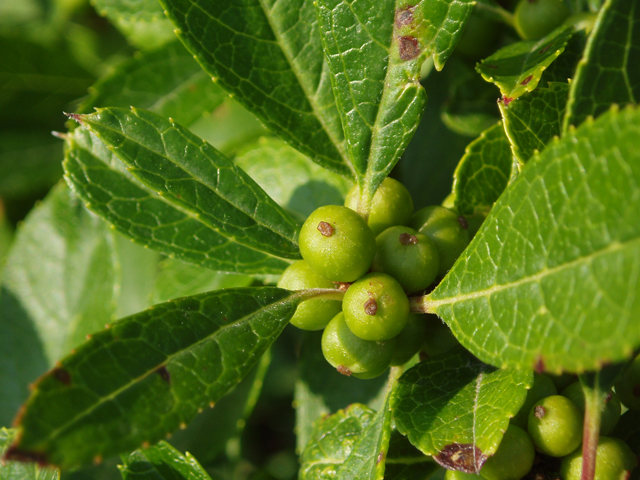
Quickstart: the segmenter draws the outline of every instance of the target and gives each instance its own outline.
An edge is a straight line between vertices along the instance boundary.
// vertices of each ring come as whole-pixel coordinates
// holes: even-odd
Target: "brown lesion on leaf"
[[[514,99],[514,98],[506,96],[505,97],[504,95],[502,100],[505,107],[509,105]]]
[[[398,38],[399,51],[399,55],[400,59],[405,60],[410,60],[416,57],[420,54],[419,42],[415,37],[411,36],[403,36]]]
[[[167,370],[166,366],[163,365],[156,369],[156,373],[158,373],[163,380],[169,384],[170,384],[171,380],[169,371]]]
[[[66,370],[60,367],[56,367],[58,368],[54,368],[51,372],[51,376],[65,385],[69,386],[71,383],[71,377],[70,373]]]
[[[39,467],[44,467],[52,465],[48,461],[47,457],[45,453],[22,450],[15,445],[8,448],[2,458],[2,462],[11,461],[15,461],[23,463],[37,463]]]
[[[444,447],[439,454],[433,457],[436,462],[447,469],[461,471],[467,473],[478,473],[488,458],[478,447],[473,444],[464,444],[454,443]]]
[[[539,355],[536,359],[535,363],[533,368],[535,372],[539,374],[543,373],[546,369],[546,367],[543,358]]]
[[[538,53],[538,54],[542,54],[549,50],[550,49],[552,45],[550,45],[552,44],[548,45],[541,49]]]
[[[376,464],[380,464],[384,459],[385,458],[384,451],[381,451],[378,456],[377,459]]]
[[[404,26],[411,25],[414,21],[414,17],[413,12],[416,6],[408,6],[407,8],[396,10],[395,15],[395,25],[398,29]]]
[[[524,79],[521,83],[522,86],[526,85],[533,79],[533,75],[530,75]]]

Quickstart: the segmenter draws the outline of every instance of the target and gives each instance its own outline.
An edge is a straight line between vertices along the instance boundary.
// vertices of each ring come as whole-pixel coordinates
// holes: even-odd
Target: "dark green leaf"
[[[630,103],[637,104],[640,99],[640,44],[637,40],[640,36],[640,10],[635,0],[607,0],[601,9],[592,32],[589,37],[583,58],[579,63],[572,83],[563,128],[565,132],[570,125],[579,125],[589,116],[596,117],[606,111],[612,103],[623,105]]]
[[[542,39],[534,41],[522,41],[510,44],[502,48],[478,64],[476,69],[486,81],[496,84],[500,89],[503,98],[503,102],[508,103],[526,92],[531,92],[537,87],[543,72],[563,51],[573,33],[573,26],[562,26],[552,32]]]
[[[145,49],[154,48],[163,44],[175,38],[172,25],[165,17],[161,5],[155,0],[94,0],[93,5],[102,16],[106,16],[122,33],[131,43],[137,47]]]
[[[44,202],[29,215],[17,233],[15,245],[7,259],[0,294],[0,348],[3,353],[0,360],[0,424],[9,424],[28,394],[28,384],[52,366],[56,360],[83,342],[86,335],[102,328],[113,319],[117,290],[113,239],[103,222],[88,213],[79,201],[71,195],[65,184],[59,184]]]
[[[364,381],[339,374],[325,359],[321,350],[321,340],[322,332],[306,332],[300,348],[299,372],[295,387],[295,395],[297,446],[298,453],[302,451],[309,442],[315,422],[324,416],[344,408],[353,403],[361,403],[366,404],[371,408],[380,408],[384,400],[386,382],[388,376],[384,375]]]
[[[533,156],[536,151],[542,151],[552,138],[561,134],[562,120],[565,112],[569,89],[569,85],[565,83],[549,83],[549,88],[538,88],[529,94],[521,97],[505,106],[503,101],[499,103],[504,122],[504,129],[511,143],[513,153],[520,163],[524,164]]]
[[[155,446],[137,451],[123,457],[123,464],[120,468],[123,480],[210,480],[210,476],[190,453],[182,454],[166,442],[162,441]]]
[[[556,82],[565,83],[574,78],[578,63],[582,57],[587,41],[587,35],[584,29],[575,32],[567,44],[561,55],[555,60],[551,64],[542,74],[540,85],[546,87],[549,82]]]
[[[376,420],[376,412],[363,405],[355,403],[346,408],[320,420],[315,426],[310,439],[300,458],[299,480],[306,480],[335,479],[341,465],[349,456],[360,438],[370,425],[374,424]]]
[[[78,113],[92,113],[95,107],[120,107],[127,108],[132,106],[149,110],[165,117],[170,117],[184,125],[190,125],[205,114],[211,112],[222,103],[227,95],[222,89],[215,85],[189,52],[176,40],[150,52],[137,55],[100,80],[90,88],[91,94],[78,109]]]
[[[427,456],[414,447],[405,436],[400,434],[397,430],[392,430],[387,456],[385,460],[384,480],[426,480],[438,470],[439,466],[433,461],[432,457]]]
[[[552,141],[541,155],[532,159],[496,203],[480,231],[441,284],[428,296],[425,307],[445,320],[461,343],[481,359],[494,365],[546,370],[550,372],[596,370],[606,363],[625,360],[640,343],[640,299],[636,294],[636,286],[640,278],[640,224],[637,219],[640,203],[640,152],[637,147],[640,133],[640,111],[629,109],[621,112],[612,111],[595,122],[589,121],[577,130],[571,130],[559,141]]]
[[[513,158],[510,145],[501,121],[484,132],[475,140],[469,144],[454,174],[454,181],[453,192],[455,196],[455,208],[461,215],[472,215],[477,212],[488,212],[506,187],[512,174]]]
[[[230,0],[223,2],[202,2],[195,0],[161,0],[169,17],[178,28],[178,35],[208,73],[224,88],[234,94],[238,101],[260,118],[271,129],[296,148],[321,165],[343,175],[352,176],[352,172],[346,161],[344,138],[331,87],[329,72],[324,60],[312,0],[300,0],[284,3],[271,0]]]
[[[0,461],[0,480],[59,480],[60,476],[59,470],[51,468],[46,468],[42,469],[37,467],[35,463],[25,463],[10,461],[5,462],[1,459]],[[0,429],[0,460],[8,447],[18,433],[16,429],[7,429],[3,427]]]
[[[436,67],[440,69],[455,46],[473,6],[473,2],[423,1],[413,5],[403,1],[386,0],[374,3],[363,1],[349,3],[342,0],[322,0],[317,3],[321,35],[331,71],[334,90],[346,137],[349,155],[365,197],[370,199],[379,184],[389,173],[404,151],[418,124],[426,102],[426,95],[419,83],[421,65],[427,56],[433,55]]]
[[[315,295],[315,291],[293,293],[273,287],[251,287],[213,292],[171,301],[119,321],[98,333],[37,382],[18,422],[21,436],[11,448],[10,456],[36,459],[65,468],[87,464],[99,459],[134,449],[146,442],[154,443],[193,419],[199,410],[216,402],[243,378],[284,328],[300,302]]]
[[[277,203],[298,214],[302,221],[318,207],[329,204],[340,205],[344,203],[344,198],[349,189],[353,184],[343,177],[319,167],[302,154],[287,145],[281,140],[273,138],[261,138],[260,140],[240,151],[234,161],[239,166],[257,182]]]
[[[77,129],[69,136],[67,153],[64,166],[68,180],[72,185],[77,195],[89,204],[90,209],[104,218],[118,230],[136,241],[162,253],[212,270],[243,273],[278,274],[290,264],[283,260],[230,241],[193,216],[176,208],[163,197],[137,183],[122,167],[120,162],[103,144],[84,129]]]
[[[625,441],[636,455],[640,455],[640,411],[636,410],[627,410],[620,418],[616,427],[610,436],[613,436],[619,438]]]
[[[283,258],[300,258],[296,241],[298,226],[247,174],[219,152],[183,127],[148,111],[135,109],[106,108],[97,110],[96,114],[73,116],[108,146],[127,166],[132,175],[147,187],[155,191],[173,205],[222,235],[247,247]]]
[[[403,374],[399,380],[392,406],[398,430],[409,437],[411,443],[448,469],[477,473],[488,457],[494,454],[509,423],[510,418],[516,414],[524,402],[533,377],[530,371],[496,369],[480,362],[466,351],[459,348],[453,351],[421,362]]]

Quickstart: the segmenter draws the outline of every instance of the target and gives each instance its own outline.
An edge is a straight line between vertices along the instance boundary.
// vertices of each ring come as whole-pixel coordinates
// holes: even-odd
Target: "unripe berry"
[[[607,393],[605,400],[605,408],[601,416],[600,435],[607,435],[611,433],[619,421],[621,414],[621,405],[617,395],[612,390]],[[584,416],[585,410],[585,398],[583,388],[579,381],[570,385],[561,392],[562,395],[568,398],[579,408]]]
[[[514,425],[510,425],[506,431],[500,444],[495,454],[486,461],[480,472],[483,477],[488,480],[518,480],[523,477],[531,470],[535,454],[534,446],[529,436],[525,431]]]
[[[569,17],[570,12],[562,0],[520,0],[514,13],[514,24],[516,30],[521,37],[526,40],[535,40],[543,37],[562,24],[564,20]]]
[[[583,423],[583,416],[577,406],[567,398],[559,395],[553,395],[536,402],[530,411],[528,423],[528,431],[537,449],[546,454],[553,457],[561,457],[572,453],[582,443]]]
[[[596,454],[596,460],[594,480],[624,480],[629,478],[629,474],[637,465],[637,461],[634,454],[626,443],[620,439],[601,436],[599,439]],[[582,450],[578,449],[572,454],[566,457],[562,461],[560,471],[563,480],[580,480],[582,472]]]
[[[527,429],[528,420],[530,411],[534,404],[543,398],[557,394],[556,388],[550,377],[544,374],[534,374],[534,381],[532,387],[528,390],[525,402],[516,416],[512,418],[510,423],[524,429]]]

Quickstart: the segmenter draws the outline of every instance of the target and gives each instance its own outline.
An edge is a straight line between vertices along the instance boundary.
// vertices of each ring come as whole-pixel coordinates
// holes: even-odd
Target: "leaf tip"
[[[85,115],[78,114],[72,113],[63,112],[66,116],[76,121],[80,124],[82,125],[83,124],[83,120]]]

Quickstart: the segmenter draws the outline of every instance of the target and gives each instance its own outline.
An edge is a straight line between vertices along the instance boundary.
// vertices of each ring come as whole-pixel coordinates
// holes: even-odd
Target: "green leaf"
[[[223,2],[197,2],[193,0],[160,0],[167,13],[178,29],[178,35],[210,76],[214,77],[217,83],[236,97],[238,101],[257,116],[272,130],[297,149],[321,165],[340,174],[351,177],[353,173],[346,160],[344,137],[331,88],[330,75],[323,56],[313,4],[311,0],[297,0],[285,3],[268,0],[231,0]]]
[[[19,229],[4,270],[0,298],[0,349],[3,353],[0,362],[0,424],[9,424],[28,394],[28,383],[52,367],[55,361],[85,341],[86,335],[100,329],[112,321],[117,293],[113,238],[100,220],[89,214],[64,184],[59,184],[41,204],[33,210]]]
[[[150,52],[138,54],[112,71],[109,75],[102,78],[90,88],[91,94],[78,109],[78,113],[92,113],[95,107],[121,107],[126,108],[133,106],[149,110],[165,117],[170,117],[184,125],[190,125],[207,113],[211,112],[222,103],[227,95],[222,89],[215,85],[189,52],[176,40]]]
[[[579,63],[571,88],[563,128],[565,133],[570,125],[579,125],[589,116],[597,117],[608,109],[612,103],[623,105],[630,103],[637,104],[640,99],[640,46],[637,39],[640,34],[640,9],[634,0],[607,0],[600,10],[594,28],[589,37],[583,58]]]
[[[10,457],[31,458],[68,469],[137,448],[146,442],[154,443],[193,419],[200,409],[217,401],[243,378],[284,328],[300,302],[315,295],[315,291],[293,293],[273,287],[250,287],[212,292],[159,304],[148,310],[121,320],[94,335],[74,353],[60,361],[58,366],[39,379],[19,419],[20,436],[9,452]]]
[[[526,393],[532,382],[532,372],[512,369],[502,370],[483,364],[463,349],[459,348],[450,352],[422,361],[401,376],[392,403],[397,429],[407,436],[412,444],[446,468],[471,473],[477,473],[488,457],[495,453],[509,422],[525,401]]]
[[[533,156],[536,151],[542,151],[553,137],[560,136],[563,116],[564,116],[570,86],[566,83],[554,83],[549,83],[549,88],[539,88],[527,95],[521,97],[505,106],[503,101],[499,103],[504,122],[504,129],[510,141],[512,149],[514,155],[521,164],[525,163]]]
[[[343,204],[346,194],[353,184],[343,177],[323,169],[311,162],[308,158],[286,144],[281,140],[273,138],[262,138],[238,152],[238,156],[234,159],[235,163],[260,185],[277,203],[296,213],[303,222],[316,208],[328,204],[339,205]]]
[[[496,84],[500,89],[503,98],[503,102],[507,104],[527,92],[533,91],[537,86],[544,71],[562,52],[573,34],[573,26],[561,26],[540,40],[515,42],[502,48],[478,64],[476,69],[486,81]]]
[[[566,83],[574,78],[578,64],[583,55],[584,50],[587,42],[587,35],[584,29],[576,31],[568,42],[564,50],[560,56],[552,62],[550,66],[543,72],[540,85],[545,86],[551,82],[555,82]]]
[[[122,475],[123,480],[207,480],[211,478],[194,457],[188,452],[183,455],[166,442],[162,441],[155,446],[137,451],[123,457],[123,465],[119,467]]]
[[[91,210],[104,218],[118,230],[135,241],[167,255],[213,270],[242,273],[276,274],[281,272],[288,266],[289,262],[232,241],[212,229],[199,218],[177,208],[165,198],[142,186],[125,171],[120,161],[97,139],[84,129],[79,128],[69,135],[67,152],[64,165],[68,181],[73,187],[76,194],[86,202]]]
[[[108,146],[127,166],[132,175],[147,187],[157,192],[169,202],[224,236],[245,246],[284,258],[300,258],[296,238],[299,227],[292,218],[259,187],[247,174],[219,152],[183,127],[148,111],[135,109],[106,108],[97,110],[96,114],[73,116]]]
[[[387,456],[385,460],[384,480],[425,480],[435,473],[440,467],[433,461],[432,457],[425,455],[413,446],[405,436],[400,434],[397,430],[392,430]]]
[[[356,403],[346,408],[322,419],[317,423],[312,433],[310,440],[301,455],[299,476],[300,480],[330,479],[337,478],[337,474],[342,463],[347,459],[362,436],[372,424],[376,423],[376,412],[363,405]]]
[[[544,370],[554,373],[596,370],[604,364],[625,360],[640,343],[640,300],[635,293],[640,274],[640,225],[636,220],[640,205],[640,152],[637,141],[640,130],[640,111],[628,109],[621,112],[613,110],[595,122],[587,122],[577,130],[571,130],[559,141],[553,141],[539,156],[532,159],[499,199],[480,231],[443,281],[427,298],[424,307],[444,319],[460,342],[482,360],[493,365]]]
[[[139,48],[150,49],[157,47],[175,38],[171,22],[166,19],[161,6],[156,0],[93,0],[93,5],[101,15],[107,17],[110,22],[117,27],[130,43]]]
[[[323,417],[355,403],[365,404],[370,408],[380,408],[383,403],[388,374],[364,381],[357,381],[353,378],[339,374],[324,358],[321,348],[321,340],[322,332],[305,332],[300,349],[299,371],[295,386],[294,399],[294,405],[296,409],[296,430],[297,438],[296,443],[298,452],[302,452],[310,440],[315,423]]]
[[[388,452],[391,430],[392,413],[389,407],[388,397],[384,406],[377,413],[369,425],[365,428],[348,456],[338,469],[336,478],[342,480],[382,480],[385,472],[385,458]]]
[[[346,138],[350,161],[355,169],[359,185],[369,200],[382,180],[387,176],[402,154],[414,133],[426,104],[426,95],[419,83],[421,65],[428,56],[433,55],[436,67],[440,69],[455,46],[473,6],[469,1],[456,2],[445,0],[434,2],[422,1],[413,6],[404,1],[385,0],[381,2],[330,0],[321,0],[317,3],[321,37],[332,74],[332,80]]]
[[[487,213],[506,187],[512,174],[513,157],[509,141],[501,122],[499,122],[484,132],[475,140],[469,144],[454,174],[453,192],[455,196],[455,204],[456,211],[463,215],[472,215],[477,212]]]
[[[217,272],[173,259],[166,259],[160,263],[151,295],[151,303],[158,303],[167,301],[173,298],[188,296],[224,288],[248,287],[253,281],[252,277],[245,275],[230,274],[222,272]]]
[[[59,480],[60,476],[59,470],[51,468],[38,468],[35,463],[26,463],[0,460],[0,480]],[[0,430],[0,458],[1,460],[5,452],[18,433],[16,429],[9,429],[2,427]]]

